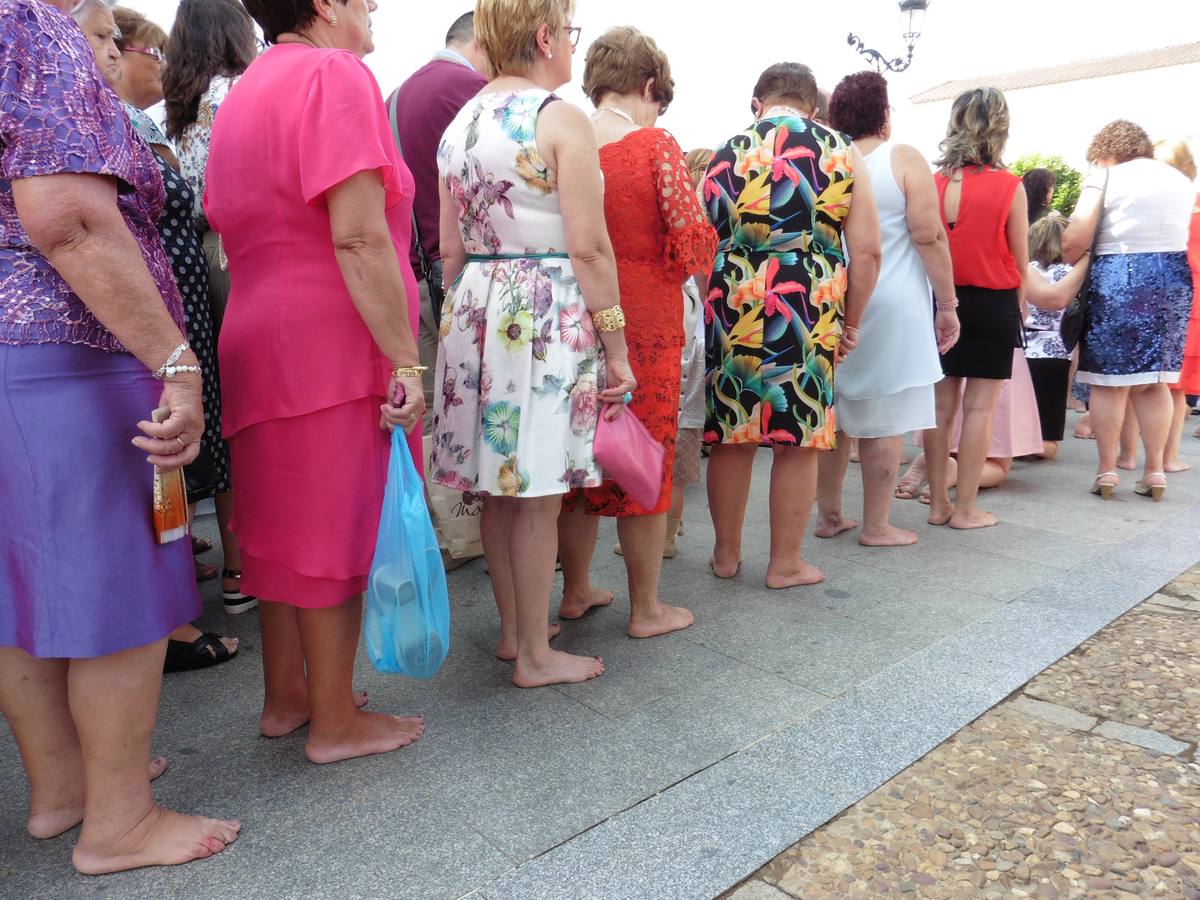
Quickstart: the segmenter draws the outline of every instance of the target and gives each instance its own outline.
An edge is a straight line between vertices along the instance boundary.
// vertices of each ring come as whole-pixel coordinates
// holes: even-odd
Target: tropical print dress
[[[842,332],[842,316],[847,277],[841,230],[850,205],[854,177],[848,139],[807,119],[782,116],[765,118],[721,147],[707,169],[703,190],[708,215],[720,239],[706,298],[706,443],[785,445],[821,449],[835,447],[834,363]]]
[[[468,256],[466,266],[449,290],[443,307],[435,389],[430,478],[446,487],[488,495],[533,497],[567,493],[572,487],[595,487],[602,481],[593,453],[603,369],[601,346],[568,258],[556,179],[536,149],[536,122],[542,107],[557,99],[547,91],[533,90],[482,94],[467,104],[445,131],[438,153],[439,172],[457,206],[460,231]]]

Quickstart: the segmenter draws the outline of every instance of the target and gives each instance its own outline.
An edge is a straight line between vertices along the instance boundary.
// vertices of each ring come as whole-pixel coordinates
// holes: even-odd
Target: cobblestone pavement
[[[1200,773],[1196,745],[1200,737],[1200,570],[1198,566],[1128,613],[889,782],[793,846],[725,896],[731,900],[783,900],[789,898],[908,896],[937,898],[1200,897]]]

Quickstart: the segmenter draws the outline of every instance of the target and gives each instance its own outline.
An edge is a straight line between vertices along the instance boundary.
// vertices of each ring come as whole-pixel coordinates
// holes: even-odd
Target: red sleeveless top
[[[956,285],[993,289],[1015,289],[1020,286],[1021,276],[1006,237],[1006,227],[1013,197],[1021,179],[1006,170],[968,167],[962,170],[963,177],[957,220],[952,228],[946,220],[945,207],[945,192],[951,178],[940,173],[935,174],[941,217],[947,231]]]

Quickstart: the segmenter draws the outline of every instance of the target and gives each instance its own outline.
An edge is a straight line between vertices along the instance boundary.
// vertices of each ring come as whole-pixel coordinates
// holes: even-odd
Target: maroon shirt
[[[459,112],[488,82],[487,78],[468,66],[449,59],[435,58],[413,74],[396,90],[396,120],[401,151],[416,183],[414,210],[420,242],[430,262],[441,259],[439,247],[440,208],[438,181],[437,150],[445,130]],[[413,269],[420,275],[420,262],[414,244],[411,257]],[[392,97],[387,105],[390,113]]]

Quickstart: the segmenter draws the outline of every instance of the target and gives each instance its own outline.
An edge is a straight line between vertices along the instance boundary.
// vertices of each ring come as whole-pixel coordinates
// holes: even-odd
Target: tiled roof
[[[1200,63],[1200,42],[1185,44],[1107,57],[984,77],[950,81],[910,97],[915,104],[952,99],[964,91],[989,85],[1007,91],[1116,75],[1173,66]]]

